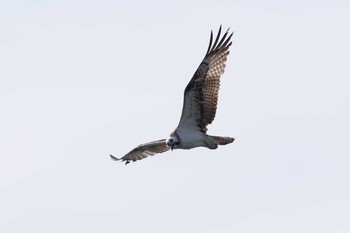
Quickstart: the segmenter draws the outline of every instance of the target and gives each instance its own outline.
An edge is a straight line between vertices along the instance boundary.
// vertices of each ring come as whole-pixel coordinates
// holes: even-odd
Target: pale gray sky
[[[350,151],[349,147],[350,115],[350,28],[350,4],[346,1],[250,1],[178,1],[170,3],[162,1],[17,1],[0,1],[0,232],[200,232],[281,233],[296,232],[341,233],[350,232]],[[111,161],[108,155],[122,156],[138,144],[167,137],[178,124],[182,106],[183,90],[206,52],[211,29],[217,31],[220,24],[235,31],[225,74],[222,78],[217,117],[209,129],[209,134],[233,136],[237,139],[234,143],[213,151],[202,148],[186,151],[173,151],[127,165]]]

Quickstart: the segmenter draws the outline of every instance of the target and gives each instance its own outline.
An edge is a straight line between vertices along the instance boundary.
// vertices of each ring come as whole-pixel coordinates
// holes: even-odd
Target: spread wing
[[[169,150],[169,146],[168,148],[166,144],[166,139],[162,139],[160,140],[142,144],[132,150],[127,154],[121,158],[117,158],[112,155],[109,156],[114,160],[120,161],[126,161],[125,165],[126,164],[130,163],[130,160],[134,162],[138,160],[141,160],[148,157],[148,156],[152,156],[156,154],[165,152]]]
[[[210,40],[207,52],[203,60],[185,89],[184,96],[184,101],[182,113],[178,129],[185,128],[198,127],[204,134],[207,130],[206,126],[212,123],[215,117],[217,107],[219,86],[220,86],[220,76],[224,73],[226,60],[229,53],[229,48],[232,44],[231,39],[233,32],[228,36],[229,28],[220,40],[221,29],[221,25],[214,43],[213,45],[213,33],[211,32]]]

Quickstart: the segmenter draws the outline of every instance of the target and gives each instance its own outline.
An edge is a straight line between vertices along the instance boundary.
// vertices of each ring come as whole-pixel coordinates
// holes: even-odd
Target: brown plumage
[[[117,158],[112,155],[109,156],[113,159],[117,161],[121,160],[122,161],[126,161],[125,165],[126,164],[127,164],[131,161],[135,162],[137,160],[141,160],[148,157],[148,156],[152,156],[158,153],[160,153],[168,151],[169,149],[166,144],[166,139],[162,139],[160,140],[159,140],[143,144],[142,144],[135,148],[131,151],[121,158]]]
[[[183,110],[179,125],[184,121],[191,117],[195,116],[197,125],[205,134],[207,130],[206,126],[212,123],[215,117],[217,107],[219,87],[220,87],[220,76],[224,73],[226,60],[229,53],[229,48],[233,42],[230,42],[233,32],[228,36],[228,29],[219,42],[221,31],[221,25],[213,45],[213,32],[211,32],[210,40],[207,52],[203,60],[185,89]],[[194,102],[196,106],[193,106]]]

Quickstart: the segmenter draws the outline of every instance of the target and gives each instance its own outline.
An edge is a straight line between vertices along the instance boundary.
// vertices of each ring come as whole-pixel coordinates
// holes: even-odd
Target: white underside
[[[177,133],[180,139],[180,145],[176,148],[179,149],[191,149],[197,147],[209,147],[212,142],[210,142],[210,138],[205,134],[197,130],[184,129],[180,130],[178,128]]]

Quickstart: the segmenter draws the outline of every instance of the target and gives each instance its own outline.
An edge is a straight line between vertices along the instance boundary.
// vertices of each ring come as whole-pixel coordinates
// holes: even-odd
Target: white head
[[[180,144],[180,140],[175,130],[166,141],[166,145],[172,149],[170,150],[176,149],[179,144]]]

